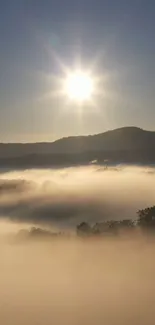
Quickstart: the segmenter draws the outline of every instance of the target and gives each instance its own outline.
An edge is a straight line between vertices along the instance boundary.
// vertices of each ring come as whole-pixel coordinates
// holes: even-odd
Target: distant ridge
[[[100,164],[106,159],[115,163],[121,162],[130,163],[155,163],[155,131],[147,131],[137,127],[129,126],[107,131],[99,134],[84,136],[72,136],[59,139],[53,142],[33,143],[24,143],[26,144],[14,143],[0,144],[0,166],[20,165],[37,166],[69,165],[84,163],[85,164],[92,160],[97,160]]]

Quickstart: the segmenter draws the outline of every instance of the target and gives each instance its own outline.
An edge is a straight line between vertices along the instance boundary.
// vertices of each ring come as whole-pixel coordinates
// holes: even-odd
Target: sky
[[[155,0],[80,0],[76,1],[70,0],[1,0],[0,7],[0,142],[21,142],[52,141],[63,136],[98,133],[119,127],[132,125],[155,131],[155,90],[155,42],[154,38],[155,24]],[[61,85],[59,81],[65,78],[63,66],[72,71],[76,70],[77,62],[81,64],[81,69],[85,71],[89,70],[95,78],[99,77],[100,83],[98,84],[99,92],[93,97],[93,102],[84,103],[80,106],[60,95]]]

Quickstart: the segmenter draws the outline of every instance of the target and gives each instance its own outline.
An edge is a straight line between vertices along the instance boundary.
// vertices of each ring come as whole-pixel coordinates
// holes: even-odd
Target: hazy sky
[[[1,0],[0,5],[0,141],[38,141],[53,140],[62,136],[103,132],[105,130],[127,125],[134,125],[149,129],[154,129],[155,113],[155,88],[155,40],[154,36],[155,26],[155,0],[80,0],[76,1],[70,0]],[[94,105],[84,105],[80,110],[76,103],[67,103],[67,99],[63,98],[58,95],[53,98],[49,95],[59,89],[57,79],[64,77],[60,61],[69,68],[74,70],[80,57],[82,69],[92,69],[95,76],[101,75],[104,81],[100,85],[100,94],[94,98]]]

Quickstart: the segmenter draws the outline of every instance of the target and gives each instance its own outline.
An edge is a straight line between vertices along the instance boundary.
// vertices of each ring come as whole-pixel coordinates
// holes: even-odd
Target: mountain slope
[[[53,143],[51,148],[53,152],[69,152],[67,153],[82,151],[102,151],[125,150],[142,149],[155,146],[155,132],[147,131],[141,129],[136,127],[125,127],[103,133],[91,136],[73,137],[64,138],[56,141]]]
[[[95,159],[102,163],[106,159],[116,162],[148,163],[155,163],[155,132],[146,131],[136,127],[124,127],[96,135],[71,137],[63,138],[51,143],[38,143],[16,144],[0,144],[0,166],[7,166],[11,164],[15,165],[36,166],[65,165],[87,163]]]

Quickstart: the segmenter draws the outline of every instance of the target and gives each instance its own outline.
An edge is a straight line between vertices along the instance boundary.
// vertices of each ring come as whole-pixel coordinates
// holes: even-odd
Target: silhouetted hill
[[[73,137],[63,138],[56,141],[52,144],[52,151],[57,152],[66,153],[86,151],[100,151],[131,150],[136,149],[147,148],[155,145],[155,132],[146,131],[136,127],[124,127],[96,135],[86,136]]]
[[[18,167],[44,166],[52,166],[86,164],[96,159],[99,163],[103,163],[106,159],[113,163],[155,163],[155,132],[146,131],[136,127],[125,127],[94,135],[86,136],[68,137],[60,139],[50,143],[28,143],[24,144],[16,143],[0,144],[0,166],[6,167],[9,166]]]

